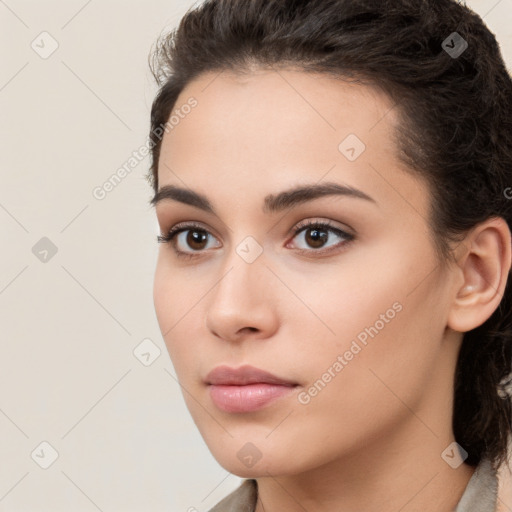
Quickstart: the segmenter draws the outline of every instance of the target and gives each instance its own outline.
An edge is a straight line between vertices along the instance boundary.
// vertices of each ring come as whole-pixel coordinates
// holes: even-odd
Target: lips
[[[225,366],[220,366],[216,368],[207,375],[205,382],[208,386],[210,397],[217,408],[224,412],[233,413],[245,413],[254,412],[269,405],[279,399],[283,399],[293,393],[294,389],[298,384],[294,382],[280,378],[270,373],[251,366],[246,365],[236,369]]]
[[[261,383],[292,387],[297,385],[298,383],[280,378],[266,371],[247,365],[245,365],[237,369],[226,366],[221,366],[217,367],[206,376],[205,381],[207,384],[218,385],[223,385],[242,386],[252,384]]]

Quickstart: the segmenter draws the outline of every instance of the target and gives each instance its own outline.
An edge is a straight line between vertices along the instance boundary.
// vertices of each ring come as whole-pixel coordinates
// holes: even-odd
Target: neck
[[[287,476],[257,478],[258,488],[258,499],[255,512],[275,512],[283,510],[290,512],[325,512],[334,510],[341,512],[453,512],[476,468],[463,463],[454,470],[440,455],[454,439],[448,437],[437,438],[426,430],[423,425],[419,443],[416,436],[404,437],[403,433],[395,436],[397,443],[387,441],[386,446],[377,447],[378,440],[367,446],[364,454],[359,453],[333,462],[304,474]],[[433,437],[429,442],[425,442],[427,437]]]

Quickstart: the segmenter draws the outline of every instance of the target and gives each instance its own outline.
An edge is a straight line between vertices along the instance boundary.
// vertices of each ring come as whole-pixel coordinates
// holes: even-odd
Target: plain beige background
[[[162,1],[81,0],[55,1],[0,0],[0,28],[2,64],[0,68],[0,163],[1,175],[0,198],[0,324],[1,328],[0,397],[0,511],[105,512],[206,511],[237,486],[241,480],[217,465],[189,417],[156,321],[152,299],[152,283],[157,251],[157,223],[148,202],[152,193],[145,179],[150,159],[129,160],[147,141],[150,105],[156,91],[146,61],[150,48],[160,31],[174,26],[193,1]],[[480,14],[498,39],[510,70],[512,61],[512,0],[468,0],[467,5]],[[122,166],[130,170],[119,184],[99,199],[97,190]]]

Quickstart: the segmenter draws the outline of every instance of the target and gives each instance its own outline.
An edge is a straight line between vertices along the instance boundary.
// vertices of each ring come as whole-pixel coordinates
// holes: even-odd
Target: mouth
[[[208,385],[212,402],[221,410],[225,412],[253,412],[284,396],[288,395],[297,387],[298,383],[278,377],[268,372],[251,366],[246,365],[236,369],[225,366],[217,367],[207,375],[204,382]]]
[[[272,384],[284,386],[296,386],[298,383],[280,378],[268,372],[249,365],[245,365],[237,369],[226,366],[219,366],[213,369],[205,379],[205,383],[213,385],[229,385],[240,386],[259,383]]]

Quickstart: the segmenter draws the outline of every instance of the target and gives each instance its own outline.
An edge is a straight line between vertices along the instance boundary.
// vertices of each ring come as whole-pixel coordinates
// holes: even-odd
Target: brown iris
[[[193,244],[201,244],[207,241],[207,232],[199,230],[195,230],[189,230],[186,238],[186,242],[188,245],[190,247],[197,250],[200,250],[204,248],[203,246],[197,247]]]
[[[307,243],[316,248],[318,247],[322,247],[326,241],[328,237],[327,231],[316,228],[307,228],[305,236]],[[307,233],[312,233],[311,237],[308,236]],[[308,240],[312,239],[312,243]]]

